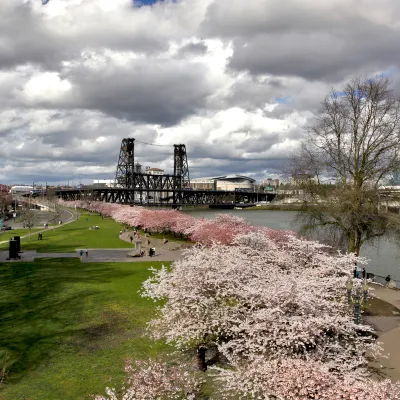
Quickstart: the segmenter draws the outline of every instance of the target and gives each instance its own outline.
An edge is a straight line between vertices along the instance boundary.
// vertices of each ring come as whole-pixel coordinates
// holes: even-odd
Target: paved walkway
[[[63,223],[62,225],[58,225],[52,226],[46,229],[41,226],[43,225],[33,227],[33,229],[42,228],[44,229],[42,229],[33,233],[29,234],[29,229],[26,228],[27,232],[27,234],[26,235],[22,235],[21,238],[25,238],[31,236],[36,236],[40,232],[48,232],[50,228],[51,229],[56,229],[61,227],[66,224],[73,222],[76,220],[77,213],[75,213],[67,209],[62,209],[62,219]],[[9,225],[14,229],[21,229],[22,227],[22,223],[16,223],[10,222]],[[4,241],[0,241],[0,244],[9,243],[9,239]],[[12,230],[10,231],[4,231],[7,232],[12,232]]]
[[[393,317],[370,317],[366,318],[367,322],[371,323],[377,330],[379,337],[378,341],[382,343],[384,354],[388,356],[388,358],[381,358],[378,362],[371,364],[375,367],[378,368],[393,381],[400,381],[400,316],[393,315]],[[374,296],[398,308],[400,314],[400,290],[391,289],[378,285],[371,285],[374,289]],[[381,365],[384,368],[380,368]]]
[[[80,262],[133,262],[156,261],[174,261],[183,258],[184,250],[194,245],[188,242],[179,242],[169,241],[165,244],[163,239],[156,239],[151,236],[147,237],[141,236],[141,249],[144,250],[146,255],[141,257],[132,257],[131,255],[136,254],[135,247],[118,249],[114,248],[108,249],[88,249],[88,256],[83,255]],[[80,258],[80,249],[75,249],[75,253],[40,253],[35,250],[20,252],[20,259],[14,260],[8,260],[9,251],[0,251],[0,262],[22,262],[33,261],[38,258]],[[120,235],[120,239],[129,243],[132,232],[126,232]],[[156,249],[155,256],[148,256],[148,250],[150,246]],[[74,221],[75,216],[71,212],[71,217],[67,223]],[[85,252],[85,247],[81,249]],[[33,234],[37,235],[38,231]]]

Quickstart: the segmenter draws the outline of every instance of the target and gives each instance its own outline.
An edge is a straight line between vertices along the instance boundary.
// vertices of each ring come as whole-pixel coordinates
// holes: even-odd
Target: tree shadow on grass
[[[85,327],[84,321],[85,301],[90,297],[101,293],[101,288],[97,288],[96,284],[106,283],[113,279],[125,277],[135,273],[134,271],[123,271],[111,265],[98,263],[94,264],[86,263],[82,264],[79,260],[71,259],[42,259],[38,262],[0,263],[0,282],[2,288],[0,292],[0,369],[5,365],[8,370],[8,383],[18,382],[27,372],[35,369],[48,359],[55,356],[61,351],[65,351],[65,346],[59,346],[69,342],[75,337],[87,336],[88,325],[92,324],[90,329],[96,329],[96,325],[89,321]],[[99,332],[109,332],[103,320],[99,325]]]

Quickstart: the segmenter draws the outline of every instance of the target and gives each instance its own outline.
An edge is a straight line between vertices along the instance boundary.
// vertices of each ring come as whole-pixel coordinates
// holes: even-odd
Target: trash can
[[[17,241],[13,239],[10,239],[9,244],[9,258],[12,259],[18,258],[17,243]]]
[[[14,236],[14,239],[17,243],[17,251],[18,253],[21,252],[21,247],[20,242],[21,242],[20,240],[20,236]]]

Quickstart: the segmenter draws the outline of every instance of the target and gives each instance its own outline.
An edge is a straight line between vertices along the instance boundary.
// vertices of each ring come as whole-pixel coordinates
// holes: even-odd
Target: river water
[[[299,225],[296,221],[297,212],[293,211],[245,210],[226,210],[200,209],[190,208],[183,211],[197,218],[213,218],[215,214],[230,213],[236,216],[242,217],[252,225],[259,226],[265,226],[274,229],[280,229],[298,231]],[[393,279],[400,281],[400,245],[390,241],[383,239],[373,246],[364,245],[360,254],[370,260],[366,268],[368,272],[372,272],[377,275],[384,276],[390,274]]]

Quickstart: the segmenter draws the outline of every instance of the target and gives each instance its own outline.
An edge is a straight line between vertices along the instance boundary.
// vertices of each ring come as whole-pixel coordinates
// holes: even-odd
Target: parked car
[[[10,230],[13,228],[10,226],[2,226],[0,229],[1,231],[5,231]]]

